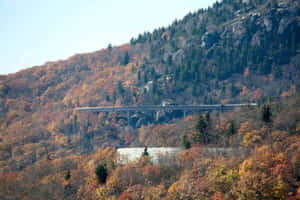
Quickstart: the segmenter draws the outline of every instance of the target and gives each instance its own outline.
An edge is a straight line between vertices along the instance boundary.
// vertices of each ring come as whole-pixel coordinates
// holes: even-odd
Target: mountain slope
[[[37,161],[51,157],[56,158],[74,154],[89,153],[100,147],[122,145],[143,145],[145,141],[140,139],[141,129],[124,129],[122,120],[117,121],[122,114],[115,113],[94,115],[75,113],[73,108],[80,106],[160,104],[164,101],[179,104],[188,104],[262,101],[268,97],[292,96],[299,90],[300,70],[300,28],[300,6],[298,1],[292,0],[260,1],[261,0],[243,1],[226,0],[207,9],[188,14],[184,19],[175,22],[167,28],[160,28],[151,33],[143,33],[128,44],[117,47],[111,47],[92,53],[76,55],[62,61],[51,62],[10,75],[0,77],[0,167],[2,171],[19,170]],[[148,118],[138,114],[138,119]],[[157,140],[153,144],[162,145]],[[180,132],[175,136],[180,138]],[[174,142],[169,145],[178,144]]]

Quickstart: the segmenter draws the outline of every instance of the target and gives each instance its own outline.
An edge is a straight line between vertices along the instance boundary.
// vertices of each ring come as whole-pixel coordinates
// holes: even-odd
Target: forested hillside
[[[205,172],[195,177],[202,191],[208,191],[208,195],[222,196],[230,189],[234,192],[225,198],[255,199],[244,194],[248,185],[246,174],[254,178],[251,156],[257,155],[262,162],[269,153],[277,156],[277,160],[262,168],[271,168],[267,175],[281,173],[277,163],[293,166],[289,162],[295,162],[292,179],[284,180],[285,175],[280,175],[289,190],[279,191],[278,197],[262,196],[266,199],[281,199],[291,192],[293,196],[299,184],[298,159],[288,148],[299,152],[299,98],[294,97],[299,93],[300,81],[300,3],[296,0],[225,0],[209,8],[190,13],[180,20],[175,20],[170,26],[159,28],[150,33],[143,33],[121,46],[110,46],[97,52],[75,55],[66,60],[49,62],[42,66],[37,66],[12,74],[0,77],[0,179],[0,199],[17,199],[30,194],[37,194],[31,198],[36,200],[43,193],[46,198],[60,199],[64,185],[76,184],[71,193],[76,195],[91,192],[87,199],[107,190],[116,197],[133,185],[126,183],[120,188],[105,188],[97,193],[94,189],[98,187],[92,172],[97,164],[103,163],[106,158],[102,150],[110,152],[108,160],[113,159],[114,147],[121,145],[132,146],[179,146],[183,135],[192,143],[216,146],[245,146],[250,148],[248,155],[235,161],[222,161],[222,167],[230,167],[224,173],[246,172],[227,179],[222,172],[218,180]],[[182,113],[161,113],[157,122],[151,113],[133,113],[131,127],[127,128],[123,113],[78,113],[73,108],[84,106],[131,105],[189,104],[240,103],[256,102],[262,104],[271,99],[270,103],[293,97],[295,110],[287,105],[290,116],[280,110],[267,126],[257,122],[259,118],[254,118],[248,131],[243,132],[240,137],[231,137],[235,130],[239,130],[245,125],[247,117],[239,118],[229,115],[223,122],[217,113],[213,113],[214,125],[203,134],[202,128],[194,128],[196,122],[195,116],[189,116],[184,120],[173,119]],[[176,166],[170,177],[161,178],[153,185],[152,190],[163,190],[161,198],[173,192],[176,197],[181,194],[174,191],[185,190],[183,183],[193,176],[193,168],[198,173],[196,159],[188,164],[190,171],[180,177],[186,167]],[[112,173],[122,173],[131,168],[112,166],[108,166],[109,184],[117,183],[118,174],[112,182]],[[269,149],[270,141],[273,136],[280,139],[279,145],[289,145],[282,149]],[[147,173],[164,173],[163,169],[151,165]],[[71,170],[71,181],[63,181],[66,170]],[[239,111],[241,115],[250,115],[264,108],[259,107],[256,111]],[[206,181],[220,181],[210,188],[204,188]],[[244,184],[245,190],[235,188],[234,184]],[[86,179],[81,181],[80,176],[87,177],[92,181],[91,186]],[[223,181],[230,185],[223,188],[219,185]],[[265,194],[262,190],[259,195],[268,195],[275,191],[271,190]],[[45,187],[38,190],[35,181]],[[193,195],[200,188],[190,188]],[[212,179],[199,181],[204,175]],[[208,123],[204,115],[201,125]],[[209,165],[218,161],[205,161]],[[194,137],[197,130],[202,134]],[[33,185],[24,185],[28,180]],[[168,187],[173,185],[173,191]],[[73,176],[73,169],[77,177]],[[137,185],[144,185],[138,181]]]
[[[300,95],[279,102],[257,107],[245,107],[239,110],[224,113],[220,116],[212,114],[205,114],[198,117],[189,117],[184,120],[178,120],[174,123],[156,126],[150,125],[142,128],[139,139],[145,139],[145,143],[152,141],[164,142],[166,141],[179,140],[186,149],[178,153],[177,160],[166,160],[164,156],[159,163],[154,164],[150,161],[149,154],[129,163],[121,164],[116,149],[109,147],[97,150],[93,153],[84,155],[70,154],[59,158],[41,159],[22,170],[0,173],[0,199],[92,199],[114,199],[125,200],[138,199],[153,200],[212,199],[250,199],[265,200],[283,199],[294,200],[299,199],[300,191]],[[216,154],[207,155],[204,147],[217,145],[232,149],[234,153],[224,155]],[[204,142],[202,137],[206,133],[209,139]],[[176,138],[183,133],[183,137]],[[25,153],[29,150],[24,148]]]

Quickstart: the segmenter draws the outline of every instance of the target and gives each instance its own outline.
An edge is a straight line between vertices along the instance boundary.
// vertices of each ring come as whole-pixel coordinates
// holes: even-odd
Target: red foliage
[[[121,46],[120,45],[120,50],[125,51],[129,50],[130,49],[130,45],[129,44],[125,44]]]
[[[247,77],[248,76],[250,71],[249,72],[249,68],[246,68],[244,71],[244,77]]]
[[[131,60],[136,61],[137,60],[139,55],[137,54],[135,54],[131,56]]]
[[[181,158],[181,165],[184,165],[182,166],[189,164],[189,163],[193,163],[196,159],[200,157],[203,151],[203,148],[200,146],[196,146],[194,145],[193,147],[188,150],[184,151],[182,155],[184,155]]]
[[[126,145],[131,143],[135,137],[132,133],[126,133],[125,137],[124,138],[125,141],[124,142]]]
[[[151,182],[149,183],[155,183],[153,184],[159,183],[160,179],[160,168],[158,166],[154,166],[149,164],[150,165],[148,165],[144,167],[144,171],[143,173],[147,181]]]
[[[9,82],[8,86],[10,86],[8,87],[18,91],[21,91],[27,88],[28,86],[29,85],[30,85],[28,80],[24,78],[21,78],[17,79],[13,79]]]
[[[119,197],[119,200],[133,200],[133,198],[127,193],[126,192],[122,193]]]
[[[189,121],[195,119],[197,117],[190,115],[189,115],[185,117],[184,121]]]

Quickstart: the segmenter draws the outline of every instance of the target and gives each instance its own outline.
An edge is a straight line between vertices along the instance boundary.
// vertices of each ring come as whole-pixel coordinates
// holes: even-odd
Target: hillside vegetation
[[[289,193],[295,196],[299,181],[299,131],[299,103],[300,71],[300,3],[296,0],[225,0],[210,7],[187,14],[183,19],[174,21],[170,26],[159,28],[150,33],[143,33],[121,46],[110,46],[97,52],[75,55],[66,60],[49,62],[42,66],[37,66],[12,74],[0,78],[0,199],[9,199],[51,199],[76,198],[94,199],[99,194],[117,197],[124,192],[141,191],[141,195],[148,190],[162,195],[154,198],[186,199],[213,198],[259,199],[284,199]],[[198,151],[193,148],[182,153],[189,159],[187,166],[182,164],[166,167],[153,165],[146,160],[124,166],[117,166],[115,162],[116,154],[114,147],[122,145],[129,146],[180,146],[183,138],[194,145],[202,145],[226,147],[238,147],[243,146],[250,151],[242,157],[232,160],[219,157],[205,159],[199,158]],[[256,102],[260,104],[265,103],[271,98],[267,107],[260,106],[256,109],[243,108],[239,111],[224,114],[214,113],[201,117],[189,116],[184,120],[177,119],[182,113],[160,113],[157,122],[153,113],[133,113],[130,128],[126,128],[125,113],[78,113],[73,108],[84,106],[186,104],[241,103]],[[105,163],[108,171],[108,182],[99,186],[94,171],[97,166]],[[137,180],[147,180],[143,171],[149,164],[149,173],[158,174],[158,179],[150,184]],[[116,186],[123,174],[138,167],[140,171],[123,179],[128,181]],[[262,121],[260,114],[262,108],[267,113],[271,106],[272,115],[271,119]],[[268,191],[258,191],[261,183],[258,177],[264,177]],[[186,189],[183,181],[190,181],[192,177],[198,183]],[[291,167],[289,174],[281,174],[281,168]],[[180,191],[190,191],[190,196],[184,197]],[[229,172],[233,177],[223,177]],[[70,177],[64,181],[67,171]],[[256,162],[261,163],[262,167],[257,167]],[[273,185],[277,180],[280,185]]]
[[[146,199],[171,199],[255,199],[298,199],[300,192],[300,100],[300,95],[274,104],[253,108],[247,108],[225,113],[220,116],[211,115],[208,129],[210,145],[217,141],[223,147],[237,148],[233,154],[207,154],[202,142],[195,139],[202,134],[197,127],[202,118],[189,117],[174,124],[166,124],[154,127],[150,126],[144,127],[144,130],[148,130],[147,139],[161,141],[163,136],[168,141],[177,138],[179,129],[186,135],[185,140],[191,143],[192,147],[178,153],[177,160],[162,160],[156,164],[151,163],[150,158],[146,155],[137,160],[121,165],[116,149],[109,147],[88,155],[78,155],[74,154],[60,158],[40,160],[20,171],[9,172],[0,175],[0,199]],[[267,115],[264,108],[266,106],[270,109]],[[164,135],[172,132],[177,135]]]

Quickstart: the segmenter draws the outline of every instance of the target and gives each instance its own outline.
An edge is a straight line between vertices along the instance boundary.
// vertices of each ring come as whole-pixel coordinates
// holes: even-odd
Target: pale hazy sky
[[[152,31],[156,28],[169,25],[176,19],[180,19],[190,12],[196,11],[200,8],[206,8],[212,5],[215,0],[85,0],[0,0],[0,74],[13,73],[22,69],[43,64],[48,61],[53,61],[61,59],[65,59],[77,53],[84,53],[91,52],[105,48],[110,43],[114,46],[129,42],[131,38],[146,31]]]

